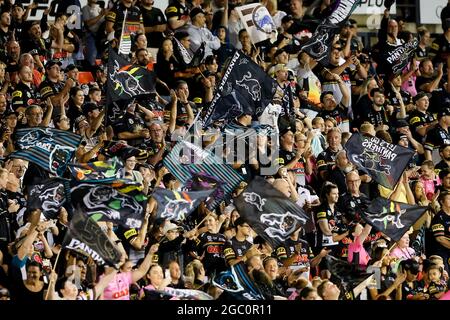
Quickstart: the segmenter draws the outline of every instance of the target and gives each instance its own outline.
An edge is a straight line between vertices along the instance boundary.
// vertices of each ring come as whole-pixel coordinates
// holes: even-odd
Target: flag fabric
[[[88,182],[93,182],[97,183],[108,182],[116,180],[117,172],[119,169],[123,168],[123,163],[116,157],[115,157],[106,161],[97,161],[88,163],[84,163],[70,164],[69,168],[73,176],[77,181]]]
[[[134,65],[119,55],[110,47],[109,50],[107,80],[107,105],[118,100],[126,100],[136,98],[136,97],[148,94],[154,90],[156,78],[154,73],[139,65]]]
[[[401,238],[420,217],[424,214],[428,207],[424,206],[409,205],[409,204],[394,201],[380,197],[379,197],[372,201],[366,212],[362,216],[363,219],[377,230],[385,234],[394,240],[398,242]]]
[[[144,288],[145,297],[143,300],[149,299],[150,300],[213,300],[214,298],[208,294],[204,292],[199,290],[185,289],[179,289],[168,287],[166,287],[162,290],[157,290],[148,288]]]
[[[117,268],[121,257],[121,253],[95,221],[90,218],[78,208],[77,209],[71,220],[65,237],[62,246],[65,248],[70,249],[91,257],[97,265],[104,265],[106,264]]]
[[[23,128],[16,131],[16,146],[18,150],[10,154],[10,158],[17,158],[29,161],[33,163],[55,175],[61,176],[65,171],[68,163],[72,158],[81,141],[81,136],[70,132],[51,128]]]
[[[42,184],[32,185],[30,188],[28,195],[27,204],[27,208],[31,210],[40,209],[43,215],[48,219],[54,219],[58,217],[60,210],[67,201],[67,192],[70,188],[67,181],[59,178],[52,178],[45,180]]]
[[[133,197],[119,192],[111,186],[87,184],[83,184],[71,188],[72,203],[78,205],[82,211],[95,221],[108,221],[116,223],[128,228],[140,228],[143,220],[146,208],[146,202],[147,198],[142,194],[138,194]]]
[[[224,75],[204,116],[201,121],[204,128],[217,119],[226,118],[225,121],[233,118],[238,111],[242,114],[243,112],[258,116],[262,114],[267,105],[271,102],[276,90],[277,85],[274,79],[269,76],[264,70],[249,57],[239,51],[235,51],[224,73]],[[235,111],[223,114],[227,107]]]
[[[269,12],[266,7],[259,3],[246,4],[248,5],[240,6],[235,8],[244,26],[248,33],[253,44],[270,39],[272,43],[276,41],[278,35],[277,28]]]
[[[247,272],[246,273],[246,268],[243,262],[239,262],[239,263],[232,266],[227,270],[222,272],[215,276],[212,280],[212,284],[225,291],[235,300],[266,300],[262,292],[249,276]]]
[[[122,158],[122,157],[131,155],[136,157],[137,160],[146,160],[149,156],[149,152],[145,150],[136,148],[128,145],[128,144],[122,141],[104,141],[104,147],[100,151],[107,157],[117,157]]]
[[[397,145],[391,144],[379,138],[370,136],[366,136],[356,133],[351,136],[344,147],[347,152],[347,156],[350,161],[360,169],[368,172],[373,179],[379,184],[390,189],[394,188],[410,160],[414,155],[416,151]]]
[[[179,40],[173,37],[173,41],[174,54],[177,59],[185,68],[198,67],[204,59],[205,51],[205,43],[203,42],[197,50],[192,54],[183,46]]]
[[[183,220],[194,210],[200,205],[201,201],[205,200],[214,190],[198,191],[189,192],[183,191],[179,192],[161,188],[156,188],[152,194],[153,198],[157,201],[158,205],[156,216],[158,218],[167,219],[177,221]]]
[[[380,61],[380,69],[384,73],[389,77],[393,75],[400,75],[414,56],[419,42],[417,38],[415,38],[398,46],[393,46],[387,45],[383,47],[382,58]]]
[[[120,54],[127,55],[125,56],[130,55],[132,42],[131,41],[131,34],[127,28],[127,24],[128,10],[126,9],[125,8],[124,19],[122,26],[122,30],[118,52]]]
[[[208,209],[212,210],[220,204],[225,198],[230,196],[239,183],[244,180],[242,176],[229,165],[223,162],[220,158],[209,151],[204,150],[196,145],[186,141],[179,141],[168,155],[163,161],[164,166],[186,187],[187,191],[196,191],[207,190],[217,188],[211,195],[207,205]]]
[[[298,206],[270,184],[262,177],[256,176],[239,196],[234,199],[234,203],[241,217],[246,220],[256,233],[269,243],[274,249],[284,244],[286,239],[301,226],[305,226],[310,219],[303,209]]]
[[[356,8],[360,4],[361,0],[337,0],[334,4],[334,9],[330,16],[329,16],[321,23],[319,25],[310,39],[306,42],[301,49],[324,66],[328,65],[333,43],[336,35],[339,34],[340,30],[351,14]]]

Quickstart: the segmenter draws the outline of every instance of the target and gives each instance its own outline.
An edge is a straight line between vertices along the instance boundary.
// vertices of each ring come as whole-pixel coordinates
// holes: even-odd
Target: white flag
[[[266,7],[258,3],[254,3],[234,8],[236,9],[243,24],[250,36],[251,41],[255,44],[264,40],[271,39],[272,43],[276,41],[277,37],[277,30],[274,22],[271,16]]]

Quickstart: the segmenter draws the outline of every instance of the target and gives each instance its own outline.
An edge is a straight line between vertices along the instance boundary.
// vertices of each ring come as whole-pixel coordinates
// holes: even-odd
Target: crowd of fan
[[[174,0],[163,12],[153,6],[153,0],[119,0],[102,9],[94,0],[81,9],[83,29],[68,30],[69,16],[58,11],[52,24],[47,21],[48,9],[40,21],[26,21],[35,4],[26,7],[1,0],[0,23],[0,153],[3,157],[0,180],[0,299],[22,300],[67,299],[105,299],[109,300],[162,299],[166,287],[203,290],[216,299],[227,299],[227,293],[211,283],[213,276],[238,263],[244,263],[251,278],[268,299],[315,299],[334,300],[347,298],[338,283],[333,283],[325,257],[330,255],[350,262],[358,251],[360,266],[380,268],[380,286],[370,285],[356,294],[358,299],[424,300],[441,298],[447,292],[450,252],[450,99],[449,75],[450,5],[442,9],[443,33],[432,38],[427,28],[419,27],[416,34],[404,29],[403,19],[391,17],[387,8],[383,17],[376,44],[364,47],[359,36],[357,22],[351,19],[346,23],[332,47],[329,66],[323,67],[302,51],[302,45],[320,21],[329,14],[332,1],[323,0],[313,7],[310,0],[260,1],[267,7],[279,31],[276,41],[253,44],[234,7],[254,1],[234,0]],[[178,191],[182,185],[161,163],[174,144],[173,134],[183,135],[212,99],[227,61],[235,49],[247,54],[277,81],[277,89],[271,107],[289,104],[293,114],[281,113],[273,125],[279,139],[278,158],[272,160],[279,168],[278,172],[264,178],[313,217],[315,232],[306,234],[301,227],[281,247],[271,248],[239,215],[231,200],[210,212],[203,204],[193,213],[194,228],[185,231],[177,222],[153,219],[157,202],[150,199],[141,229],[129,229],[103,222],[102,227],[123,253],[120,269],[98,267],[92,259],[60,247],[70,219],[64,208],[56,220],[45,221],[39,212],[26,209],[27,188],[49,177],[48,173],[32,163],[7,157],[15,150],[14,138],[17,128],[52,127],[77,133],[83,137],[74,160],[81,163],[107,159],[104,150],[106,141],[122,141],[145,152],[122,155],[124,167],[119,174],[142,184],[142,192],[149,195],[156,186]],[[107,44],[117,49],[121,35],[125,9],[133,31],[131,61],[156,73],[158,79],[154,94],[131,101],[118,121],[105,126]],[[376,184],[369,175],[354,168],[342,147],[353,132],[380,137],[388,142],[413,149],[417,152],[393,191]],[[429,206],[429,210],[396,244],[364,222],[361,214],[378,195],[405,203]],[[399,45],[417,36],[420,42],[415,57],[401,74],[389,77],[377,71],[381,49]],[[187,67],[174,52],[174,37],[192,54],[205,42],[205,58],[200,66]],[[231,196],[236,197],[260,170],[258,160],[232,164],[246,179]],[[245,131],[260,120],[249,114],[243,114],[231,121],[231,126]],[[219,122],[209,128],[209,135],[221,135]],[[90,81],[80,79],[87,74],[93,76]],[[292,99],[286,99],[287,90],[292,93]]]

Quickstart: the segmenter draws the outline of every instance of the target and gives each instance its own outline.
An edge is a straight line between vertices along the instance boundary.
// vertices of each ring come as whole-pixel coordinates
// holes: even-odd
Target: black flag
[[[362,218],[377,230],[385,234],[396,241],[400,240],[401,238],[418,219],[424,214],[429,207],[412,205],[389,200],[378,196],[371,204],[367,210],[367,212],[363,214]]]
[[[385,187],[390,189],[394,188],[410,160],[416,153],[412,150],[398,145],[394,145],[376,137],[362,135],[358,133],[352,135],[344,147],[347,151],[347,156],[350,161],[360,169],[368,172],[376,182]]]
[[[246,113],[258,116],[262,114],[266,106],[271,102],[276,90],[276,81],[266,74],[261,67],[240,51],[235,51],[220,83],[202,121],[203,127],[206,127],[215,120],[220,119],[219,113],[223,115],[223,109],[226,105],[234,110],[241,110]],[[236,117],[234,111],[227,114],[228,121],[232,116]]]
[[[156,188],[152,195],[158,204],[156,218],[160,218],[178,221],[183,220],[194,210],[199,206],[201,201],[205,200],[214,190],[214,189],[203,191],[193,191],[189,192],[183,191],[179,192],[161,188]]]
[[[393,46],[387,45],[383,47],[382,59],[380,59],[381,67],[382,72],[388,76],[401,74],[401,73],[412,59],[414,57],[419,41],[415,38],[399,46]]]
[[[79,184],[71,189],[72,203],[76,205],[91,218],[95,221],[109,221],[120,224],[127,228],[140,228],[144,217],[146,206],[146,197],[141,194],[131,196],[120,193],[112,187],[107,185]]]
[[[118,54],[110,47],[108,51],[107,90],[107,123],[112,123],[116,120],[124,113],[124,109],[129,103],[134,98],[146,95],[154,91],[156,77],[154,73],[141,66],[132,64]]]
[[[69,189],[68,181],[63,180],[59,178],[53,178],[45,180],[42,184],[32,185],[28,194],[27,205],[28,209],[34,210],[35,209],[40,209],[45,217],[48,219],[52,219],[56,218],[60,214],[60,210],[67,200],[67,192],[65,191]]]
[[[329,65],[329,58],[334,40],[335,36],[339,33],[341,28],[362,0],[338,0],[333,5],[335,8],[330,16],[325,19],[317,28],[310,40],[309,39],[301,49],[324,66]]]
[[[90,257],[99,265],[107,264],[117,268],[118,263],[120,262],[121,254],[115,245],[110,240],[97,223],[91,219],[78,208],[75,213],[71,221],[63,243],[63,247],[80,252]]]
[[[301,207],[298,206],[261,177],[257,176],[250,183],[245,190],[235,200],[235,205],[240,214],[263,239],[270,243],[273,248],[276,248],[283,244],[288,237],[301,226],[305,226],[310,219]]]

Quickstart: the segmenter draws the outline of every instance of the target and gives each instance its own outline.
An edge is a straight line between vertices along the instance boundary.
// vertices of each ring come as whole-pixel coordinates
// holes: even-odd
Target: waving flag
[[[378,196],[371,204],[367,210],[367,212],[363,214],[362,218],[376,229],[385,234],[394,240],[398,242],[401,238],[418,219],[424,214],[429,207],[412,205],[389,200]]]
[[[228,65],[220,83],[202,121],[202,124],[204,128],[217,119],[226,118],[225,120],[231,119],[244,112],[258,116],[262,114],[267,105],[271,102],[276,91],[277,84],[261,67],[240,51],[236,51]],[[228,106],[232,111],[224,115],[223,111]]]
[[[384,46],[385,49],[382,53],[382,59],[380,59],[380,69],[388,76],[401,74],[411,60],[414,56],[419,42],[416,37],[408,42],[398,46]]]
[[[274,248],[284,245],[286,239],[301,226],[305,226],[310,219],[303,209],[298,206],[270,184],[262,177],[256,176],[242,193],[238,197],[234,199],[234,203],[241,217],[246,220],[255,231],[259,235],[270,244]]]
[[[167,157],[163,160],[164,165],[180,182],[187,186],[188,191],[196,191],[212,189],[216,188],[207,204],[208,209],[212,210],[220,204],[220,202],[230,195],[243,179],[230,165],[223,163],[222,159],[212,153],[201,148],[187,141],[179,141],[174,147]]]
[[[118,268],[118,263],[120,262],[121,254],[117,248],[103,231],[98,224],[79,209],[77,209],[69,225],[68,231],[62,244],[64,248],[70,249],[91,257],[97,265],[110,265]]]
[[[271,16],[266,7],[259,3],[253,3],[248,5],[240,6],[235,8],[244,26],[248,33],[253,44],[270,39],[272,43],[276,41],[278,35],[276,26]]]
[[[183,289],[178,289],[169,287],[165,287],[164,290],[159,290],[144,288],[144,292],[145,296],[142,300],[203,300],[213,300],[214,298],[208,294],[204,292],[199,290]]]
[[[132,64],[120,56],[111,48],[109,48],[107,79],[107,105],[118,100],[127,100],[148,94],[154,90],[156,78],[154,73],[141,66]]]
[[[183,220],[194,210],[200,205],[201,201],[205,200],[214,190],[185,192],[185,191],[179,192],[161,188],[156,188],[152,195],[158,204],[158,210],[157,208],[156,218],[160,218],[178,221]]]
[[[103,185],[81,184],[71,189],[72,203],[76,206],[80,206],[80,209],[95,221],[110,221],[124,226],[128,228],[140,228],[144,217],[146,206],[146,202],[147,198],[141,194],[132,197],[118,192],[117,190],[109,186]]]
[[[344,147],[347,151],[347,156],[350,161],[360,169],[369,173],[374,180],[381,185],[390,189],[394,188],[410,160],[416,154],[413,150],[397,145],[391,144],[377,137],[365,136],[358,133],[352,135]]]
[[[265,300],[264,296],[260,290],[246,272],[246,268],[243,262],[238,262],[240,263],[234,265],[229,269],[218,274],[212,280],[212,284],[225,291],[234,299],[239,300]]]
[[[340,30],[351,14],[361,2],[361,0],[337,0],[334,4],[335,8],[329,17],[328,17],[319,25],[310,39],[305,44],[301,49],[324,66],[329,64],[329,59],[335,37],[340,31]]]
[[[59,178],[52,178],[47,180],[46,180],[41,184],[31,186],[28,195],[27,204],[27,208],[31,210],[40,209],[43,215],[48,219],[52,219],[56,218],[59,214],[62,207],[67,201],[67,191],[70,190],[69,181],[64,180]]]
[[[70,132],[51,128],[26,128],[18,129],[16,133],[16,144],[18,151],[13,152],[9,157],[22,159],[30,161],[53,174],[60,176],[65,172],[67,164],[72,158],[81,141],[81,136],[75,134]]]

